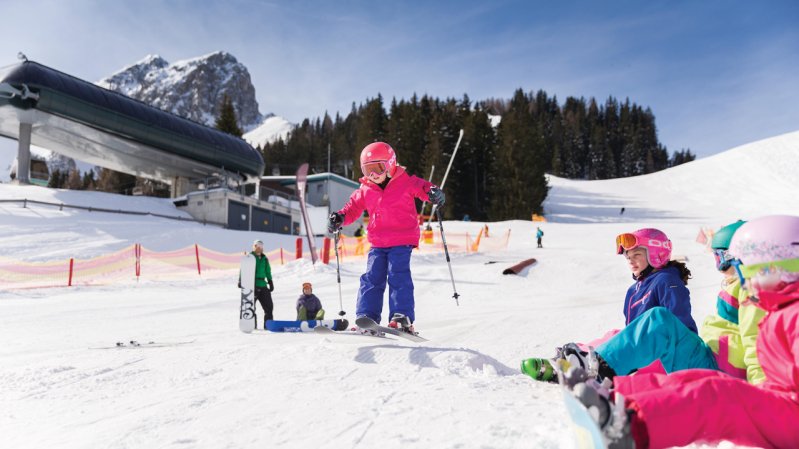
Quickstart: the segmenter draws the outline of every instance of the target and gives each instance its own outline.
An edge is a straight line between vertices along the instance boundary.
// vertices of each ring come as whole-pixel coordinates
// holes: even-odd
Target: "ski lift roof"
[[[0,70],[0,134],[17,139],[19,135],[19,123],[33,124],[32,143],[84,161],[126,172],[169,182],[176,176],[195,178],[224,174],[240,176],[243,180],[255,181],[262,174],[265,165],[261,154],[242,139],[167,112],[32,61],[25,61]],[[22,91],[28,95],[13,95]]]
[[[326,172],[306,176],[309,183],[325,181],[331,181],[351,187],[355,189],[359,188],[360,184],[359,182],[348,179],[335,173]],[[292,186],[296,184],[296,176],[285,175],[283,176],[262,176],[260,180],[270,182],[268,181],[276,182],[283,186]]]

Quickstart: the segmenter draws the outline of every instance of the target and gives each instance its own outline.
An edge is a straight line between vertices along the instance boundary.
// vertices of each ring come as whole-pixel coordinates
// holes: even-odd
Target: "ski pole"
[[[460,295],[457,293],[455,285],[453,273],[452,271],[450,258],[445,238],[444,233],[441,214],[440,210],[436,209],[435,212],[438,219],[440,231],[441,236],[447,262],[452,283],[453,291],[453,297],[456,301],[456,305],[460,306],[459,305],[458,299]]]
[[[446,183],[447,177],[454,160],[455,155],[456,155],[464,133],[463,128],[459,132],[459,136],[454,150],[446,170],[441,184],[439,187],[443,192]],[[431,223],[433,214],[434,212],[438,213],[437,206],[433,203],[430,217],[428,221],[428,225]]]
[[[340,304],[340,309],[339,316],[343,317],[346,313],[343,309],[343,303],[341,285],[339,256],[338,245],[339,240],[340,230],[337,230],[334,234],[334,240],[336,260],[337,278],[338,287]]]

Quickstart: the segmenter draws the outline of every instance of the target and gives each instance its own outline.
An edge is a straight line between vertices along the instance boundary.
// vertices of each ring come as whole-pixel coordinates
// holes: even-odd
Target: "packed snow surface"
[[[239,300],[235,271],[227,279],[140,283],[135,285],[14,290],[0,288],[0,430],[3,448],[116,448],[571,448],[570,424],[557,386],[535,382],[518,372],[521,358],[552,355],[554,347],[570,341],[585,341],[623,324],[621,301],[632,280],[624,259],[613,252],[615,235],[643,227],[659,227],[672,238],[675,255],[686,257],[694,278],[689,282],[696,322],[712,311],[721,279],[710,256],[695,239],[701,227],[717,228],[734,220],[774,213],[799,214],[796,190],[799,166],[799,132],[740,147],[659,173],[634,178],[589,182],[549,178],[552,188],[545,206],[549,223],[515,221],[488,223],[491,240],[511,231],[507,250],[452,255],[452,270],[460,305],[455,305],[453,288],[444,254],[416,254],[412,261],[416,300],[417,327],[428,343],[348,335],[240,333],[237,323]],[[196,243],[220,252],[246,251],[254,238],[264,238],[267,248],[293,248],[293,237],[233,231],[149,216],[122,215],[0,202],[0,256],[29,262],[94,257],[137,243],[154,250],[168,251]],[[305,260],[273,265],[275,318],[292,319],[302,282],[311,281],[331,319],[341,310],[354,322],[356,293],[366,261],[353,257],[341,263],[341,299],[335,264],[314,266]],[[167,200],[0,185],[0,199],[21,198],[180,215]],[[444,232],[476,234],[484,223],[445,221]],[[164,347],[92,349],[129,341],[183,344]],[[531,256],[539,262],[516,276],[501,275],[503,269]],[[537,249],[534,236],[537,224],[545,231],[542,249]]]

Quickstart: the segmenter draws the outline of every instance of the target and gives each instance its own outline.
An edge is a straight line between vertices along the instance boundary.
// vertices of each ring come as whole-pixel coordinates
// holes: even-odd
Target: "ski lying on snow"
[[[148,348],[157,348],[178,346],[192,343],[196,340],[175,342],[155,342],[157,341],[142,342],[134,340],[131,340],[127,342],[118,341],[114,346],[98,347],[92,347],[88,349],[125,349]]]
[[[364,316],[356,318],[356,325],[362,328],[371,329],[388,334],[394,335],[415,342],[426,342],[428,340],[415,334],[413,334],[400,330],[380,325],[370,318]]]
[[[378,338],[390,340],[395,340],[387,337],[385,334],[365,334],[355,330],[348,330],[336,331],[332,329],[325,327],[317,327],[312,330],[318,333],[328,334],[345,335],[365,336],[366,337]]]

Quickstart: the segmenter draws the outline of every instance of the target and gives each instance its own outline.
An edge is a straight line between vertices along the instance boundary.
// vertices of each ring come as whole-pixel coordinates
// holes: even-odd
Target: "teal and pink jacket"
[[[349,200],[339,212],[344,215],[343,225],[351,224],[358,219],[365,209],[369,214],[369,220],[367,228],[367,238],[372,247],[385,248],[405,245],[418,246],[420,237],[420,231],[415,199],[427,200],[429,191],[433,184],[416,176],[407,174],[403,167],[397,167],[395,173],[384,189],[365,178],[360,179],[361,186],[351,196]]]
[[[718,295],[716,313],[710,315],[705,318],[699,333],[703,341],[710,347],[716,358],[719,369],[732,376],[744,379],[755,385],[764,381],[765,377],[757,358],[756,349],[757,336],[759,331],[758,324],[765,314],[764,310],[750,303],[745,302],[746,297],[745,290],[740,288],[740,283],[736,274],[725,279]]]
[[[697,369],[691,369],[667,374],[642,374],[614,377],[614,390],[625,397],[627,407],[635,411],[631,423],[632,434],[638,449],[684,446],[694,442],[718,442],[724,440],[741,445],[765,448],[799,448],[799,315],[799,282],[793,282],[778,292],[761,292],[758,306],[766,310],[767,314],[759,324],[760,330],[756,345],[758,359],[767,380],[756,386],[718,371]]]

